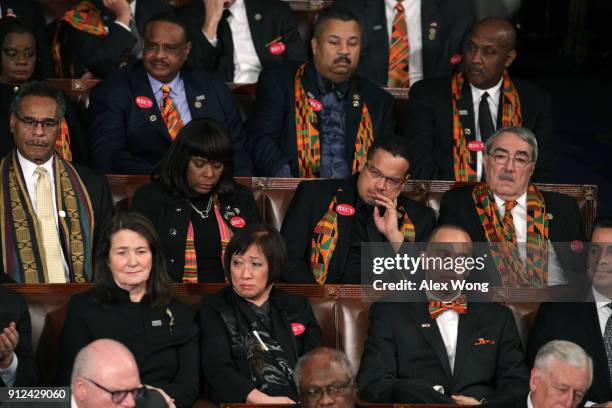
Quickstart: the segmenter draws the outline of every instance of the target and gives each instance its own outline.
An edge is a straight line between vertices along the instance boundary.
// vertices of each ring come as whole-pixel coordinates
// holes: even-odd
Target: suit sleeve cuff
[[[15,381],[16,377],[16,372],[18,365],[18,358],[15,353],[13,359],[9,366],[5,369],[0,369],[0,377],[7,387],[12,387]]]
[[[217,47],[218,43],[218,37],[210,38],[206,35],[205,31],[203,29],[201,30],[202,34],[211,45],[211,46],[216,47]]]
[[[114,22],[125,29],[129,32],[131,33],[131,31],[130,27],[124,24],[123,23],[116,20]]]

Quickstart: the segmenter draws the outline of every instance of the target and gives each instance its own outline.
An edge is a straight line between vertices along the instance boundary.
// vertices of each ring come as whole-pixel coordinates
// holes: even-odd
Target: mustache
[[[515,181],[514,176],[512,173],[507,172],[503,172],[499,174],[499,179],[502,180],[514,182]]]
[[[348,64],[352,63],[351,62],[351,60],[348,56],[344,55],[342,55],[335,59],[334,59],[333,63],[344,62]]]
[[[49,143],[45,141],[41,140],[31,139],[33,140],[29,140],[25,141],[25,144],[29,146],[44,147],[50,146],[49,145]]]
[[[468,71],[474,72],[479,74],[483,74],[484,73],[483,69],[476,65],[472,64],[468,64],[467,66],[466,64],[465,70]]]
[[[162,65],[167,67],[169,65],[163,60],[157,59],[153,59],[149,61],[151,64]]]

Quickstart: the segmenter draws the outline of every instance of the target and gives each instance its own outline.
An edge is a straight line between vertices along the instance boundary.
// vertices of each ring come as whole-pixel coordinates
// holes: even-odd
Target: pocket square
[[[475,346],[491,344],[495,344],[495,341],[493,340],[482,338],[478,338],[476,342],[474,344]]]

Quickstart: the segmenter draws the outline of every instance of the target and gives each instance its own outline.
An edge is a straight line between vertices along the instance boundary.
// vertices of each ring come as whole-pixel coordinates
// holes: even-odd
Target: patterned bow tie
[[[433,301],[429,302],[428,308],[431,318],[434,319],[441,315],[443,313],[448,310],[453,310],[460,314],[464,314],[467,313],[467,301],[465,295],[462,295],[455,299],[451,302]]]

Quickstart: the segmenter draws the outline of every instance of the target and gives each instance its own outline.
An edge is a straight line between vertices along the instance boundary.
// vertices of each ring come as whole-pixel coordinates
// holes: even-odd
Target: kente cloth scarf
[[[63,159],[67,161],[72,161],[72,155],[70,145],[71,145],[68,125],[66,119],[62,118],[60,125],[60,132],[56,140],[55,150],[58,155]]]
[[[455,181],[469,182],[476,181],[477,172],[475,168],[477,160],[473,160],[464,133],[458,106],[462,95],[462,90],[465,82],[464,73],[457,73],[453,76],[451,84],[453,119],[453,159],[454,175]],[[519,96],[514,85],[511,80],[507,71],[504,71],[502,85],[502,127],[521,126],[522,124],[521,108]]]
[[[321,147],[317,113],[311,105],[311,98],[309,98],[302,84],[301,80],[307,63],[303,63],[298,69],[295,76],[295,119],[297,143],[298,163],[298,169],[299,177],[304,178],[315,178],[319,176],[321,160]],[[361,118],[355,143],[355,147],[352,168],[353,173],[360,170],[366,159],[367,152],[373,141],[373,133],[371,117],[369,111],[365,102],[362,102],[362,111]]]
[[[405,11],[404,7],[401,3],[402,0],[398,0],[394,7],[395,13],[392,26],[391,39],[389,50],[388,79],[388,86],[395,88],[409,88],[409,62],[410,54],[408,36],[408,32],[405,17]]]
[[[468,309],[467,302],[465,295],[462,295],[450,302],[437,301],[430,301],[428,307],[429,313],[432,319],[436,318],[446,311],[449,310],[453,310],[460,314],[466,314]]]
[[[486,183],[478,183],[472,191],[477,213],[483,226],[487,239],[491,244],[491,253],[496,267],[501,277],[502,287],[546,287],[548,275],[548,219],[543,197],[534,185],[530,184],[527,191],[527,252],[525,261],[521,258],[512,232],[505,228],[493,196]]]
[[[237,295],[231,287],[227,287],[224,291],[225,296],[232,309],[233,313],[222,313],[221,316],[229,333],[232,355],[242,360],[246,359],[246,368],[250,373],[250,379],[256,384],[255,388],[271,396],[287,396],[297,401],[297,388],[294,381],[294,371],[288,360],[287,354],[293,350],[284,350],[277,340],[279,330],[290,330],[283,318],[283,305],[276,305],[274,289],[272,289],[268,303],[269,307],[269,318],[263,318],[256,313],[246,300]],[[243,361],[235,361],[239,365],[244,366]]]
[[[338,238],[338,214],[336,209],[338,204],[336,194],[334,196],[323,216],[315,226],[311,242],[310,257],[310,263],[311,271],[318,285],[323,285],[328,275],[332,257],[336,247]],[[397,210],[402,220],[400,229],[406,241],[415,242],[415,231],[414,226],[403,206],[399,206]]]
[[[197,256],[195,248],[195,244],[193,224],[190,220],[189,222],[185,247],[185,258],[183,278],[183,283],[198,283],[198,277]],[[230,240],[233,235],[232,231],[225,222],[220,212],[219,208],[220,206],[216,197],[214,200],[214,213],[217,221],[221,243],[221,260],[223,264],[225,251]]]
[[[64,68],[62,58],[62,45],[66,40],[66,29],[69,25],[80,31],[99,37],[103,37],[108,35],[102,22],[101,11],[91,1],[85,0],[79,2],[65,13],[58,21],[52,44],[52,54],[57,78],[70,78],[74,77],[73,68],[69,62],[68,66]]]
[[[31,202],[15,150],[11,154],[5,157],[0,164],[0,196],[4,204],[0,212],[0,222],[4,271],[18,283],[48,283],[44,248],[39,246],[42,242],[41,229]],[[65,216],[58,216],[58,224],[63,242],[63,248],[74,282],[79,283],[92,281],[92,247],[94,224],[94,213],[86,187],[71,164],[61,158],[56,154],[53,161],[56,200],[58,212],[64,212]]]

